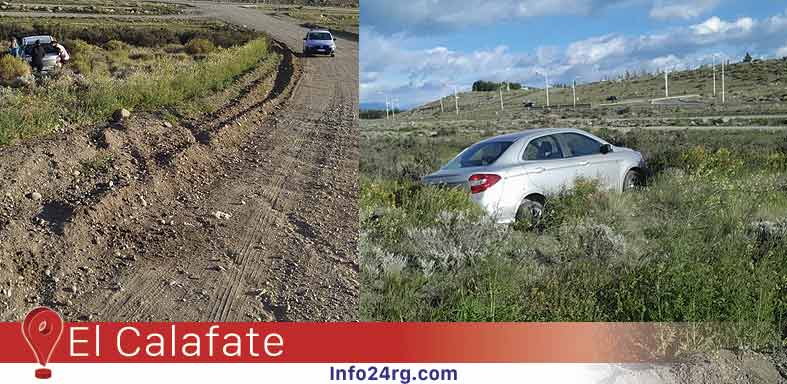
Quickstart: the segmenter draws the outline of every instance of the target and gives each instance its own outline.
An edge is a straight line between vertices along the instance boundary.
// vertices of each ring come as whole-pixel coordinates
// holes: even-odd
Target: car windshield
[[[509,141],[495,141],[491,142],[479,143],[469,147],[443,167],[443,169],[452,169],[472,167],[485,166],[493,163],[514,143]]]
[[[310,33],[309,36],[309,40],[332,40],[332,37],[330,33],[322,32],[318,32],[314,33]]]

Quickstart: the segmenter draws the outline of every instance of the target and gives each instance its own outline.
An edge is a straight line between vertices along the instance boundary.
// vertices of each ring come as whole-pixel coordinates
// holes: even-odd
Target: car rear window
[[[493,141],[495,142],[478,143],[468,148],[446,165],[444,168],[450,169],[484,166],[494,163],[513,143],[509,141]]]

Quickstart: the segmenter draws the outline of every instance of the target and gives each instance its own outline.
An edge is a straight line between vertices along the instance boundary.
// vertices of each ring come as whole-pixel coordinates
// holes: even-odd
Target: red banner
[[[49,362],[133,362],[178,363],[183,362],[244,363],[261,362],[316,363],[350,362],[427,363],[614,363],[653,361],[647,341],[654,330],[655,324],[609,323],[529,323],[525,324],[493,323],[65,323],[60,341],[55,346]],[[1,323],[0,334],[4,346],[0,351],[0,362],[37,362],[36,357],[24,337],[19,323]]]

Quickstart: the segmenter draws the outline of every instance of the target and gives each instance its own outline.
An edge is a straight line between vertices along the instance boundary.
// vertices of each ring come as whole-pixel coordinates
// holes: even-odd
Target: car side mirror
[[[304,37],[303,40],[306,41],[308,39]]]
[[[613,152],[613,149],[611,145],[609,144],[603,144],[600,149],[601,154],[607,154]]]

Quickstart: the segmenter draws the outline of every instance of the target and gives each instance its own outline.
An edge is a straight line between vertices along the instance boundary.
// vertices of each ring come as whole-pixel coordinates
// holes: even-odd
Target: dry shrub
[[[20,77],[29,76],[31,73],[31,68],[24,60],[8,55],[0,57],[0,80],[5,82],[12,81]]]
[[[216,48],[214,44],[209,40],[201,38],[197,38],[188,42],[185,47],[187,53],[194,55],[199,54],[207,54],[213,52]]]

